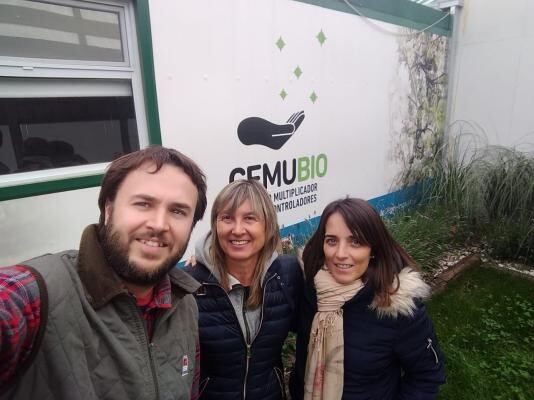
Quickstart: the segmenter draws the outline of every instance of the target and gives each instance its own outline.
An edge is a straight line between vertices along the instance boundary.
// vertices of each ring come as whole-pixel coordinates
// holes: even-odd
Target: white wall
[[[8,265],[26,260],[43,254],[78,248],[81,233],[86,225],[98,222],[99,212],[97,202],[99,187],[73,191],[0,202],[0,265]]]
[[[150,9],[157,92],[163,141],[166,145],[177,148],[197,160],[208,176],[208,205],[227,182],[229,174],[234,167],[265,163],[271,166],[277,161],[325,153],[328,159],[328,174],[302,183],[318,183],[317,200],[311,204],[278,213],[279,224],[288,226],[320,214],[326,204],[335,199],[348,195],[366,198],[374,198],[388,193],[399,166],[392,156],[392,148],[399,145],[399,133],[408,113],[409,76],[399,61],[399,33],[406,34],[405,30],[397,26],[290,0],[209,0],[202,2],[191,0],[167,1],[151,0]],[[244,146],[237,138],[237,126],[246,117],[260,117],[278,123],[284,123],[291,114],[303,110],[307,116],[294,136],[278,151],[258,145]],[[301,183],[267,188],[270,193],[297,187]],[[208,228],[207,218],[197,228],[192,240]],[[316,36],[322,29],[327,39],[321,47]],[[303,70],[302,76],[298,80],[292,73],[297,65]],[[281,51],[274,44],[281,36],[286,45]],[[308,99],[313,90],[319,97],[314,104]],[[283,87],[288,94],[284,101],[278,96]]]
[[[279,224],[287,227],[318,215],[329,201],[348,195],[370,199],[387,194],[400,168],[395,149],[404,146],[410,148],[410,140],[401,135],[405,122],[416,116],[410,115],[408,97],[413,86],[407,68],[400,60],[400,50],[406,30],[397,26],[376,21],[368,21],[357,16],[290,0],[150,0],[150,11],[157,93],[163,145],[181,150],[199,163],[208,176],[208,205],[228,181],[231,169],[258,164],[274,169],[276,162],[324,154],[328,162],[327,174],[291,184],[271,185],[267,190],[273,194],[310,184],[317,185],[313,202],[278,212]],[[44,253],[76,248],[84,226],[98,220],[97,188],[0,202],[0,265],[24,260]],[[282,148],[275,150],[257,145],[245,146],[237,138],[237,126],[246,117],[260,117],[278,124],[284,124],[292,114],[304,110],[305,118],[298,130]],[[193,232],[192,243],[208,228],[209,207],[206,216]],[[286,44],[281,52],[274,44],[280,36]],[[322,30],[327,38],[321,46],[316,36]],[[303,70],[298,80],[293,73],[297,65]],[[309,97],[313,90],[319,96],[314,104]],[[279,95],[283,88],[289,94],[283,101]],[[306,195],[298,195],[288,200],[298,201]],[[279,207],[286,201],[274,201]]]
[[[534,0],[466,0],[460,14],[457,58],[453,74],[453,81],[449,83],[453,88],[450,121],[465,121],[476,127],[473,128],[457,123],[452,129],[453,133],[458,132],[461,125],[464,132],[485,133],[489,143],[517,147],[531,152],[534,148]]]

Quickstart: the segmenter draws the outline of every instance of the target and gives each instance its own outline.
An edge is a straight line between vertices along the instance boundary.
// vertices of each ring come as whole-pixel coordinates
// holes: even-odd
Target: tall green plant
[[[405,209],[385,221],[388,228],[392,235],[413,258],[425,273],[431,273],[439,267],[439,263],[444,253],[455,247],[459,247],[459,243],[467,238],[460,235],[465,231],[458,232],[458,226],[460,223],[454,216],[450,216],[448,210],[434,204],[430,207],[422,207],[418,209]]]
[[[468,229],[485,239],[496,257],[534,262],[534,156],[511,148],[486,145],[477,135],[463,134],[455,137],[447,145],[441,148],[426,175],[422,177],[425,181],[420,201],[427,207],[436,205],[446,210],[452,218],[467,224]]]
[[[487,165],[485,176],[487,181],[485,186],[484,196],[485,206],[489,222],[485,229],[485,233],[495,253],[506,258],[519,259],[534,261],[534,159],[518,152],[500,148],[494,155],[494,159]]]

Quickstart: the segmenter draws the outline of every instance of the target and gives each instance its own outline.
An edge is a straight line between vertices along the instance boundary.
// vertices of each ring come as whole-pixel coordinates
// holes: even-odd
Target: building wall
[[[458,43],[456,59],[450,84],[453,89],[450,118],[452,134],[470,132],[485,136],[490,144],[510,146],[529,151],[534,150],[534,53],[534,2],[530,0],[465,0],[458,23]]]
[[[256,1],[244,0],[173,1],[149,0],[150,20],[162,145],[180,149],[199,163],[208,176],[208,205],[230,179],[235,168],[241,169],[251,176],[263,179],[264,174],[297,176],[293,179],[269,182],[266,186],[278,210],[278,219],[284,234],[300,231],[314,223],[328,202],[347,195],[377,200],[375,204],[391,209],[402,196],[392,195],[399,172],[409,164],[418,169],[431,159],[443,131],[445,82],[444,77],[446,37],[429,34],[418,35],[398,25],[364,18],[347,12],[291,0]],[[77,247],[83,227],[98,220],[97,187],[0,202],[0,265],[13,263],[46,253]],[[247,128],[246,135],[282,133],[298,120],[298,127],[284,145],[278,148],[244,142],[240,128],[250,118],[270,129]],[[192,243],[208,228],[209,210],[193,232]]]
[[[162,8],[158,0],[152,0],[150,4],[157,91],[163,142],[184,152],[197,160],[208,176],[208,205],[230,179],[233,168],[262,167],[252,175],[261,178],[266,166],[272,174],[278,163],[289,165],[295,160],[324,156],[327,160],[327,169],[323,177],[317,174],[301,181],[266,184],[278,211],[279,224],[283,227],[306,223],[320,214],[328,202],[348,195],[370,199],[390,193],[400,171],[408,161],[421,166],[429,159],[442,132],[444,116],[445,60],[446,38],[435,35],[411,35],[412,31],[399,26],[300,2],[284,0],[262,1],[239,0],[198,2],[193,0],[169,2]],[[243,144],[239,138],[239,127],[248,118],[258,118],[282,126],[293,114],[302,111],[305,116],[299,128],[281,148],[276,149],[257,144]],[[437,94],[426,98],[427,80],[418,65],[432,65],[427,72],[441,77],[435,82]],[[193,240],[209,228],[206,220],[195,229]],[[313,192],[299,194],[299,190],[307,185],[316,185]],[[294,74],[298,66],[302,74]]]
[[[7,265],[29,259],[43,254],[78,248],[81,233],[86,225],[97,222],[99,215],[97,202],[99,188],[90,188],[85,189],[24,198],[0,202],[0,265]]]

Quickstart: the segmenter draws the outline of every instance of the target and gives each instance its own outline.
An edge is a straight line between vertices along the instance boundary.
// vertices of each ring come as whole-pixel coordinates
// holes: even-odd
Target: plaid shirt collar
[[[171,292],[171,284],[169,276],[165,274],[165,276],[154,288],[150,302],[145,306],[147,310],[158,308],[165,309],[171,308],[172,305],[171,300],[172,299]]]

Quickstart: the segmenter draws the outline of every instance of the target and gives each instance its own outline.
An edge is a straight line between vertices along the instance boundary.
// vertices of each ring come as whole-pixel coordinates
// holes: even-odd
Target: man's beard
[[[170,271],[174,268],[185,252],[189,241],[190,235],[188,237],[183,247],[176,253],[171,255],[155,268],[149,271],[145,271],[133,262],[129,260],[128,248],[128,244],[123,244],[121,241],[120,233],[114,230],[114,226],[112,222],[112,215],[111,213],[108,225],[103,225],[99,226],[99,238],[104,254],[109,265],[122,280],[128,283],[144,287],[154,286]]]

